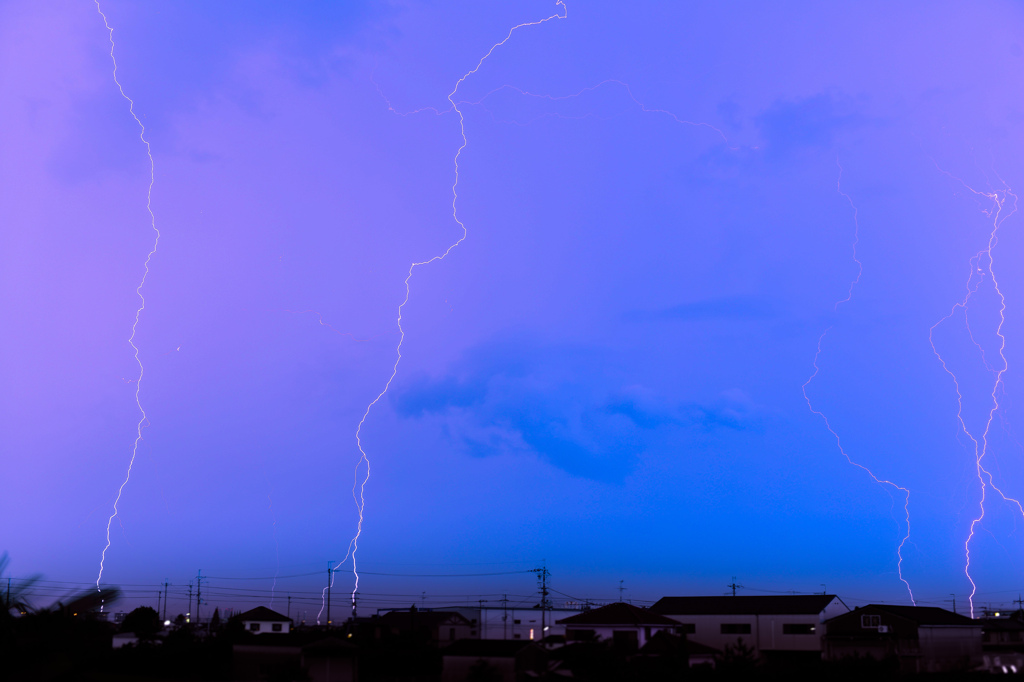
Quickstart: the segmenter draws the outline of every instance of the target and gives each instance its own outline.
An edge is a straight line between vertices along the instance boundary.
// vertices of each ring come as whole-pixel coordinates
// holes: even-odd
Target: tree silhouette
[[[42,576],[38,574],[25,579],[19,579],[16,584],[12,581],[9,583],[4,579],[2,598],[3,607],[0,618],[9,618],[13,616],[12,611],[19,612],[29,612],[33,610],[28,598],[32,587]],[[0,579],[3,579],[10,561],[8,553],[4,552],[0,557]]]
[[[123,632],[132,632],[141,640],[152,640],[161,628],[161,622],[157,613],[152,607],[144,606],[135,609],[126,615],[123,621],[121,628]]]

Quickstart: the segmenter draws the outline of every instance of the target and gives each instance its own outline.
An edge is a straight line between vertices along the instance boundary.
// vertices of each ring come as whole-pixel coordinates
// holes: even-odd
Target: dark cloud
[[[664,436],[665,429],[696,429],[704,432],[722,428],[734,430],[758,428],[758,409],[740,392],[724,394],[713,405],[673,404],[643,387],[616,385],[613,360],[592,349],[496,344],[474,348],[444,376],[437,378],[420,377],[408,388],[390,398],[398,414],[406,418],[440,418],[446,434],[473,456],[488,456],[509,452],[531,452],[574,476],[618,484],[636,467],[640,455]]]
[[[782,155],[806,147],[831,147],[839,134],[844,131],[862,125],[868,121],[867,117],[859,111],[856,103],[849,99],[837,97],[830,93],[823,93],[799,100],[780,100],[756,118],[769,154]]]

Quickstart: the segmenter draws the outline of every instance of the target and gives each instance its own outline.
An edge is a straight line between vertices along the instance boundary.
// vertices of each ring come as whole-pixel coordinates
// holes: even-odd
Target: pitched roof
[[[288,617],[263,606],[260,606],[243,613],[238,617],[243,621],[251,621],[290,622],[293,620]]]
[[[471,625],[470,621],[458,612],[447,611],[410,610],[408,611],[390,611],[381,616],[380,622],[390,627],[405,629],[413,627],[434,627],[444,624],[453,619],[458,622],[451,624],[464,625]]]
[[[937,607],[904,606],[898,605],[870,604],[860,608],[887,612],[893,615],[913,621],[920,625],[953,625],[982,627],[984,622]]]
[[[980,620],[983,624],[986,631],[1020,631],[1024,630],[1024,623],[1014,617],[988,617]]]
[[[671,634],[666,631],[660,631],[650,638],[640,650],[642,654],[655,655],[670,655],[682,651],[692,655],[720,655],[721,651],[707,645],[696,642],[682,635]]]
[[[750,615],[819,614],[837,597],[834,595],[774,595],[770,596],[705,596],[683,597],[663,597],[650,608],[656,613],[676,616],[681,615]]]
[[[630,625],[634,626],[651,625],[659,625],[678,626],[678,622],[650,610],[622,602],[618,602],[570,616],[556,621],[557,624],[574,625]]]

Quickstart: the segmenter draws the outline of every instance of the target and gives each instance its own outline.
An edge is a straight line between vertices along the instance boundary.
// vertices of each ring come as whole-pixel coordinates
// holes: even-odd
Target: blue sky
[[[806,395],[826,417],[852,459],[910,492],[910,535],[903,547],[903,575],[922,604],[970,594],[964,549],[982,494],[972,442],[959,426],[956,388],[928,341],[933,324],[935,346],[961,384],[963,424],[976,436],[985,430],[996,378],[1000,379],[984,463],[1006,496],[1022,497],[1019,393],[1021,219],[1010,210],[1021,176],[1021,10],[1013,4],[722,4],[569,2],[566,18],[518,29],[457,90],[467,143],[459,157],[457,213],[468,237],[444,259],[416,269],[403,315],[402,361],[388,391],[371,410],[360,435],[372,467],[358,559],[372,573],[466,572],[465,566],[533,567],[545,560],[566,593],[612,597],[621,578],[634,598],[720,593],[734,575],[752,591],[829,590],[851,599],[909,601],[895,553],[907,531],[903,494],[848,463],[801,390],[819,364]],[[357,525],[352,493],[356,425],[392,373],[399,337],[396,319],[409,266],[444,252],[462,233],[451,212],[460,119],[447,100],[455,85],[512,27],[562,11],[550,2],[310,4],[297,11],[266,3],[100,3],[113,29],[119,78],[145,125],[154,154],[153,212],[162,237],[145,286],[137,342],[146,371],[139,395],[149,419],[112,531],[104,582],[184,584],[197,569],[222,576],[268,576],[314,571],[342,558]],[[40,571],[52,580],[95,581],[109,514],[132,452],[137,369],[127,342],[151,234],[146,206],[148,158],[113,76],[106,30],[92,3],[3,7],[2,201],[8,217],[0,234],[0,444],[9,491],[0,502],[3,544],[18,576]],[[988,503],[970,544],[977,603],[1008,601],[1019,588],[1021,511],[987,488]],[[483,593],[533,589],[529,575],[465,579],[442,588],[421,579],[366,575],[359,588],[368,594]],[[990,268],[987,251],[999,201],[1004,202]],[[292,580],[293,590],[316,590],[320,578]]]

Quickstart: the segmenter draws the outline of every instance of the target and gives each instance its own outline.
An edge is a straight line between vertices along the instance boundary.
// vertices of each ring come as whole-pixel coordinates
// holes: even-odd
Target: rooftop
[[[663,597],[650,608],[656,613],[670,615],[776,615],[797,614],[804,615],[819,614],[835,599],[836,595],[818,595],[729,596]]]
[[[419,610],[414,608],[409,610],[387,612],[380,617],[380,622],[384,625],[401,629],[407,629],[413,627],[432,627],[443,624],[471,625],[470,621],[456,611],[441,611]]]
[[[240,620],[245,621],[280,622],[291,622],[292,619],[284,615],[274,611],[266,607],[260,606],[240,614]]]
[[[650,625],[679,626],[678,622],[645,608],[638,607],[624,602],[618,602],[590,610],[556,621],[557,624],[574,625],[630,625],[637,626]]]
[[[854,611],[863,609],[883,612],[912,621],[920,625],[954,625],[982,627],[984,622],[937,607],[908,606],[879,604],[870,604],[864,607],[859,607]]]

